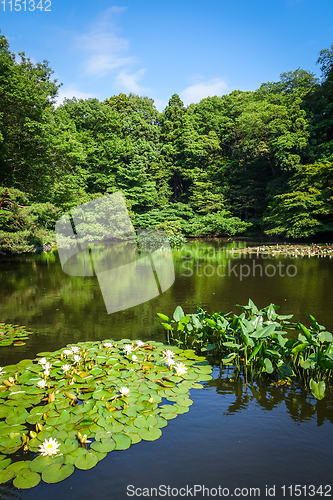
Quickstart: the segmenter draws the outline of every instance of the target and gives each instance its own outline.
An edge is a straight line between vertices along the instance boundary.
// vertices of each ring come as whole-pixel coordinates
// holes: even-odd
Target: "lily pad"
[[[98,463],[98,459],[96,455],[93,453],[86,453],[76,458],[74,462],[75,467],[76,467],[83,470],[88,470],[92,468]]]
[[[143,428],[138,430],[138,435],[143,439],[149,441],[153,441],[157,439],[162,435],[162,431],[158,428],[154,427],[151,427],[147,428]]]
[[[131,440],[129,436],[125,434],[114,434],[112,437],[116,444],[116,450],[123,450],[128,449],[131,445]]]
[[[17,488],[26,489],[32,488],[38,485],[41,479],[40,475],[36,472],[28,471],[29,472],[25,472],[21,475],[19,475],[14,479],[13,483]]]
[[[5,483],[11,479],[15,476],[15,472],[11,470],[6,469],[0,471],[0,484],[1,484]]]
[[[56,483],[61,481],[69,477],[74,471],[74,466],[69,464],[54,463],[54,464],[49,465],[43,470],[42,474],[42,478],[44,482],[49,483]]]
[[[97,452],[106,453],[113,451],[115,449],[116,445],[115,441],[111,438],[102,438],[101,441],[96,441],[91,444],[90,448]]]
[[[30,467],[31,471],[41,473],[48,466],[57,463],[62,464],[63,462],[63,457],[59,456],[47,456],[39,455],[30,462]]]

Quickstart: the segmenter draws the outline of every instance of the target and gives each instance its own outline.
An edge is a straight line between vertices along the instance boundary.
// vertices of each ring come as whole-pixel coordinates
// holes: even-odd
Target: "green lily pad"
[[[43,470],[42,474],[42,478],[44,482],[49,483],[56,483],[61,481],[69,477],[73,473],[75,469],[73,465],[67,464],[54,463],[54,464],[49,465]]]
[[[138,430],[138,434],[141,438],[142,439],[149,441],[153,441],[157,439],[162,435],[162,431],[158,428],[154,427],[150,427],[148,428],[143,428]]]
[[[22,469],[31,467],[30,466],[31,461],[18,461],[13,463],[7,467],[7,470],[13,470],[15,474],[19,474],[19,471]]]
[[[123,450],[128,449],[131,445],[131,440],[129,436],[125,434],[114,434],[112,437],[116,444],[116,450]]]
[[[1,460],[0,463],[0,470],[2,470],[6,468],[11,462],[11,459],[9,458],[2,457],[5,458]]]
[[[126,432],[126,435],[130,437],[131,441],[131,444],[136,444],[140,442],[141,440],[141,438],[138,433],[132,432]]]
[[[25,472],[21,475],[19,475],[13,480],[13,485],[17,487],[17,488],[26,489],[32,488],[38,485],[41,479],[40,475],[36,472],[28,471],[29,472]]]
[[[97,441],[93,442],[90,446],[90,448],[97,452],[106,453],[113,451],[115,449],[116,445],[115,441],[111,438],[102,438],[101,441]]]
[[[47,456],[39,455],[30,462],[30,467],[31,471],[41,473],[48,466],[56,463],[61,464],[63,463],[63,457],[59,456]]]
[[[60,453],[61,453],[65,454],[70,453],[75,450],[78,446],[79,445],[77,440],[75,439],[73,439],[67,438],[65,442],[64,443],[60,445],[59,449]]]
[[[87,453],[77,457],[74,462],[75,467],[76,467],[83,470],[87,470],[92,468],[98,463],[98,459],[96,455],[93,453],[88,453],[90,452]]]
[[[6,482],[10,480],[15,476],[15,472],[11,470],[6,469],[0,471],[0,484],[6,483]]]

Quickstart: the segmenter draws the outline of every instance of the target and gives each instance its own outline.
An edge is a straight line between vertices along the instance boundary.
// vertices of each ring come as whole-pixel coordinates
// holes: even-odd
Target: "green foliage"
[[[291,315],[280,315],[276,312],[279,307],[272,304],[259,310],[250,298],[247,306],[239,306],[244,311],[238,316],[234,314],[217,312],[211,315],[199,308],[196,314],[185,314],[180,305],[176,309],[172,319],[161,313],[157,314],[163,327],[167,330],[168,336],[174,343],[185,348],[195,348],[198,353],[207,352],[214,354],[215,360],[225,366],[231,365],[237,370],[243,372],[247,380],[248,372],[253,380],[264,375],[279,382],[284,379],[289,382],[291,377],[296,376],[302,381],[307,389],[318,399],[323,399],[327,386],[332,382],[333,358],[333,335],[325,330],[324,326],[318,324],[314,317],[308,314],[311,324],[309,328],[300,323],[290,323]],[[297,339],[286,336],[291,328],[300,332]]]
[[[229,236],[242,233],[249,227],[251,226],[251,223],[243,222],[237,217],[232,217],[229,211],[223,210],[222,211],[205,215],[206,216],[197,216],[189,222],[189,235],[194,236],[204,236],[208,235],[211,236]]]
[[[153,210],[143,215],[135,217],[134,221],[135,227],[152,228],[159,229],[165,228],[169,233],[177,231],[177,234],[184,234],[185,236],[196,237],[211,235],[219,236],[224,235],[231,235],[238,234],[246,230],[252,224],[241,221],[239,218],[231,216],[230,212],[225,210],[205,215],[195,214],[193,210],[187,205],[180,203],[173,203],[175,204],[166,205],[159,210]]]
[[[268,216],[264,219],[269,229],[265,230],[267,234],[279,234],[294,238],[300,238],[309,236],[324,231],[331,231],[333,227],[333,162],[326,162],[302,166],[298,167],[297,171],[289,182],[289,192],[275,196],[272,204],[269,208]]]
[[[26,194],[16,189],[0,187],[0,197],[2,198],[0,202],[0,252],[21,252],[32,251],[35,246],[41,246],[51,244],[55,241],[53,230],[56,222],[62,211],[54,205],[48,202],[44,203],[30,203]]]
[[[125,339],[114,344],[109,340],[102,342],[82,342],[54,352],[39,353],[37,360],[26,359],[15,365],[6,366],[0,370],[1,398],[2,403],[0,411],[1,428],[0,445],[0,484],[12,480],[16,488],[33,488],[42,480],[47,483],[56,483],[64,480],[72,474],[76,468],[83,470],[90,470],[112,450],[124,450],[142,440],[154,441],[162,435],[161,429],[168,425],[168,421],[188,411],[192,401],[189,397],[189,389],[203,387],[196,382],[212,379],[210,366],[204,357],[197,356],[193,350],[185,350],[175,347],[168,349],[160,342],[141,342],[131,343]],[[13,453],[22,459],[12,462]],[[164,398],[171,404],[161,404]]]
[[[17,189],[25,199],[19,212],[13,207],[0,207],[0,233],[3,249],[23,251],[54,240],[53,232],[56,216],[104,194],[122,191],[136,227],[154,227],[170,223],[169,237],[223,235],[245,231],[249,234],[267,233],[292,237],[310,236],[321,231],[332,232],[331,197],[325,182],[330,182],[328,168],[322,183],[313,172],[314,166],[333,161],[333,49],[322,49],[318,60],[322,73],[321,82],[310,72],[300,68],[280,74],[279,82],[264,82],[256,92],[236,90],[227,95],[210,97],[186,107],[177,94],[172,95],[163,113],[158,112],[152,99],[131,94],[114,95],[102,102],[97,99],[69,99],[55,109],[54,105],[59,86],[47,61],[34,64],[21,52],[18,59],[10,51],[6,37],[0,35],[0,185],[14,196]]]
[[[14,344],[14,346],[24,345],[26,343],[22,341],[30,338],[27,336],[33,332],[26,331],[24,326],[12,325],[10,324],[0,323],[0,346],[6,346]]]

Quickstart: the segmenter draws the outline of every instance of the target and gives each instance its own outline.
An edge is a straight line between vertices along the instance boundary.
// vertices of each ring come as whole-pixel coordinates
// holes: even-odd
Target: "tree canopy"
[[[162,114],[156,109],[153,99],[132,94],[113,95],[101,102],[97,99],[68,99],[56,108],[55,101],[60,85],[52,77],[53,73],[48,62],[34,63],[22,52],[16,57],[10,50],[6,37],[0,36],[0,249],[27,249],[32,246],[54,241],[54,225],[57,218],[74,207],[105,194],[123,191],[135,227],[158,227],[167,229],[169,233],[190,236],[226,236],[240,233],[301,238],[332,231],[333,106],[333,45],[321,51],[317,61],[321,71],[321,80],[310,72],[300,68],[282,73],[278,82],[265,82],[255,92],[235,90],[227,95],[208,97],[186,107],[177,94],[172,95]]]

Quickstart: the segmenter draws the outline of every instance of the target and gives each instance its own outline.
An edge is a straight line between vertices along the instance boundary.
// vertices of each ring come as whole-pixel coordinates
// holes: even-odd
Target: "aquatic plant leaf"
[[[2,470],[6,468],[11,462],[11,459],[9,458],[5,458],[4,455],[0,461],[0,470]]]
[[[55,463],[63,463],[63,457],[59,456],[48,456],[38,455],[37,457],[33,459],[30,463],[30,470],[34,472],[38,472],[41,473],[48,466]]]
[[[264,358],[264,362],[265,368],[268,374],[269,372],[269,374],[273,373],[274,369],[271,361],[269,358]]]
[[[116,445],[115,441],[111,438],[102,438],[101,441],[97,441],[93,442],[90,446],[90,448],[97,452],[106,453],[113,451],[115,449]]]
[[[17,461],[19,462],[14,462],[6,468],[8,469],[6,470],[13,470],[15,474],[18,474],[21,469],[28,468],[30,467],[30,461]]]
[[[73,465],[67,464],[54,463],[54,464],[49,465],[43,470],[42,475],[42,480],[47,483],[56,483],[62,481],[67,478],[73,473],[75,469]]]
[[[75,467],[76,467],[83,470],[88,470],[92,468],[98,463],[98,459],[96,455],[94,453],[90,452],[87,453],[82,455],[76,458],[74,462]]]
[[[116,444],[116,448],[115,449],[119,450],[123,450],[128,449],[131,445],[131,440],[129,436],[125,434],[114,434],[112,437]]]
[[[177,307],[174,312],[173,317],[176,322],[177,322],[181,321],[184,317],[185,315],[183,309],[182,310],[181,306],[177,306]]]
[[[326,331],[323,331],[318,334],[318,338],[322,344],[324,342],[329,342],[329,343],[333,341],[333,337],[331,333]]]
[[[11,479],[15,476],[15,472],[11,470],[6,469],[0,471],[0,484],[1,484],[5,483]]]
[[[139,433],[131,432],[127,432],[126,430],[126,435],[128,435],[129,436],[131,440],[131,444],[136,444],[140,442],[141,441],[141,437],[137,434]]]
[[[276,315],[275,308],[273,304],[269,304],[271,305],[269,306],[266,314],[269,321],[275,321],[276,317]]]
[[[138,434],[141,439],[149,441],[153,441],[157,439],[162,435],[162,431],[158,428],[154,427],[150,427],[146,428],[147,427],[138,430]]]
[[[290,377],[294,375],[295,375],[291,367],[287,363],[283,363],[280,367],[279,365],[279,371],[282,376],[285,376]]]
[[[320,400],[324,399],[326,386],[324,381],[321,381],[317,383],[312,379],[310,381],[310,388],[312,393],[316,398],[316,399]]]
[[[26,489],[32,488],[38,485],[41,479],[40,475],[36,472],[28,471],[22,474],[18,475],[14,480],[13,483],[17,488]]]

